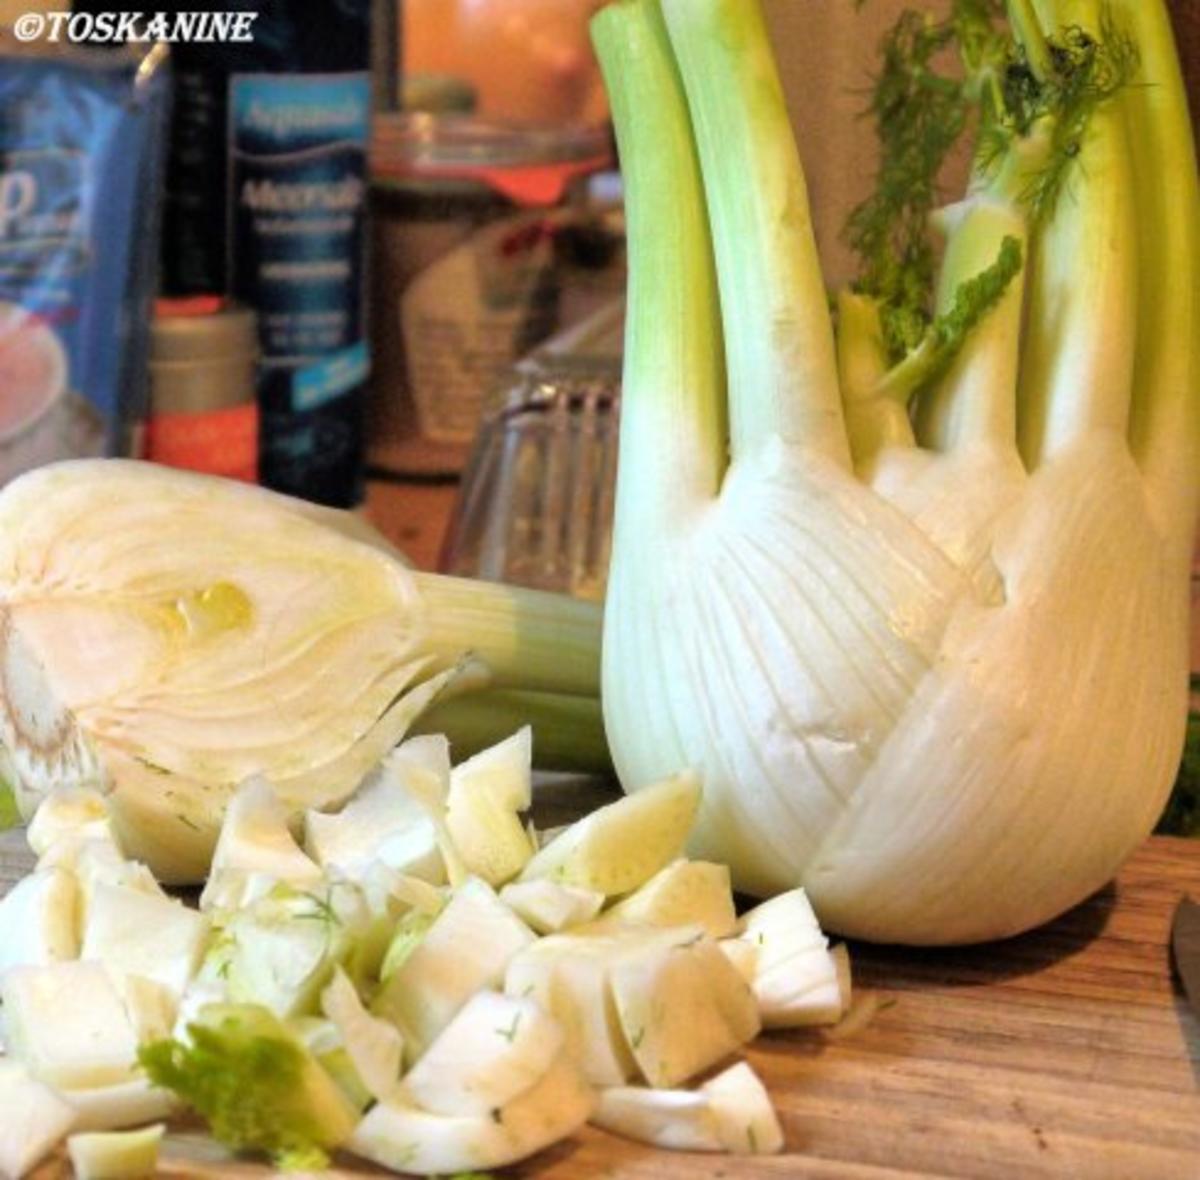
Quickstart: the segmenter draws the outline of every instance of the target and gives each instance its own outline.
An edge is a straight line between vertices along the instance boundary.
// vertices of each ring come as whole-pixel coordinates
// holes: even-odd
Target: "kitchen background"
[[[125,453],[250,480],[361,513],[420,565],[598,595],[603,589],[615,454],[624,271],[621,194],[602,89],[585,30],[597,0],[238,0],[211,11],[255,14],[253,42],[73,48],[44,36],[21,42],[19,17],[58,11],[98,42],[112,7],[83,0],[68,7],[4,0],[0,12],[0,220],[0,483],[33,466],[70,455]],[[847,281],[854,266],[840,236],[841,218],[869,189],[875,157],[869,126],[860,118],[877,38],[913,0],[765,0],[809,181],[817,233],[830,285]],[[1200,49],[1200,3],[1181,0],[1174,6],[1195,100]],[[1200,611],[1193,626],[1193,668],[1200,670]],[[187,11],[186,4],[155,3],[155,11]]]

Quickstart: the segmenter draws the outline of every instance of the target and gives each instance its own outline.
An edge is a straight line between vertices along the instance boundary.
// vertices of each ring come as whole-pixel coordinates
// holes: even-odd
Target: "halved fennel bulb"
[[[225,803],[242,780],[263,774],[292,809],[328,806],[344,799],[443,688],[457,662],[472,654],[491,688],[596,695],[599,627],[597,608],[564,598],[415,573],[393,555],[330,527],[333,514],[253,487],[135,462],[98,460],[64,463],[29,473],[0,492],[0,735],[21,807],[28,815],[51,787],[90,785],[104,790],[124,849],[168,880],[199,880],[207,867]]]
[[[999,257],[1026,260],[939,377],[920,350],[889,371],[875,301],[859,293],[840,297],[836,343],[810,223],[804,181],[757,0],[624,0],[602,10],[592,25],[613,105],[627,196],[631,268],[613,562],[605,615],[603,688],[606,726],[622,785],[634,792],[680,766],[696,767],[705,789],[694,855],[730,864],[737,888],[763,896],[803,884],[826,928],[869,939],[950,944],[1007,936],[1054,917],[1105,883],[1161,813],[1181,749],[1186,711],[1188,574],[1200,475],[1198,202],[1193,144],[1166,10],[1161,0],[1113,0],[1104,8],[1087,0],[1020,3],[1025,41],[1069,40],[1068,26],[1127,39],[1139,64],[1130,84],[1094,109],[1073,140],[1057,138],[1053,87],[1027,128],[1001,124],[963,202],[946,211],[939,311],[979,297]],[[1070,158],[1056,206],[1036,217],[1025,200],[1055,147]]]

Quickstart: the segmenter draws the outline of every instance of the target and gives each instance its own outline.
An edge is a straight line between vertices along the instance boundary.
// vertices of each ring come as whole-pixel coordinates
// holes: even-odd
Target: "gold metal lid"
[[[214,296],[183,300],[159,300],[151,330],[149,367],[153,413],[196,413],[231,407],[253,401],[256,395],[256,377],[259,352],[256,318],[252,309]]]

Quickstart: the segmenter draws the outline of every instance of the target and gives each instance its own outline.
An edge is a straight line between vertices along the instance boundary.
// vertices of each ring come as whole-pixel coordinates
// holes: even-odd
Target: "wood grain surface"
[[[816,1031],[762,1037],[748,1054],[775,1099],[786,1134],[786,1155],[751,1159],[663,1153],[590,1129],[503,1175],[553,1180],[746,1180],[769,1177],[894,1180],[904,1177],[969,1177],[984,1180],[1185,1180],[1200,1176],[1200,1026],[1172,979],[1167,941],[1172,910],[1186,892],[1200,898],[1200,843],[1155,837],[1129,862],[1115,883],[1055,923],[1021,938],[975,948],[931,951],[852,946],[857,986],[881,999],[883,1007],[866,1027],[840,1040]],[[160,1175],[204,1177],[267,1176],[264,1166],[230,1160],[202,1136],[184,1131],[169,1138]],[[0,836],[0,892],[29,867],[29,857],[16,832]],[[37,1172],[38,1180],[56,1180],[69,1170],[54,1159]],[[346,1161],[339,1178],[377,1174]]]

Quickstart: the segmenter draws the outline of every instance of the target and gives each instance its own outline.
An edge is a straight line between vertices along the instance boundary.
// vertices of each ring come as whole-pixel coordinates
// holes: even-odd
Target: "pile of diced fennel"
[[[246,781],[229,806],[198,909],[166,894],[146,867],[124,857],[100,793],[78,788],[49,794],[27,829],[38,866],[0,902],[0,999],[7,1056],[0,1063],[0,1174],[21,1177],[65,1140],[78,1177],[113,1178],[151,1174],[166,1121],[191,1111],[233,1150],[266,1153],[278,1167],[314,1170],[339,1149],[403,1173],[440,1174],[505,1166],[573,1134],[586,1123],[666,1149],[749,1153],[781,1151],[784,1138],[766,1090],[748,1063],[729,1061],[762,1030],[838,1022],[850,1006],[849,964],[844,947],[830,947],[802,890],[785,893],[737,917],[726,867],[681,856],[699,806],[700,782],[686,772],[599,809],[565,829],[539,832],[523,818],[532,801],[531,735],[527,729],[452,768],[445,737],[417,736],[394,749],[338,813],[307,812],[299,842],[287,810],[263,778]]]

